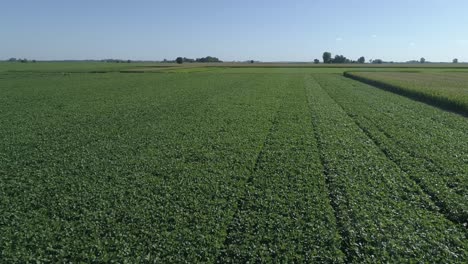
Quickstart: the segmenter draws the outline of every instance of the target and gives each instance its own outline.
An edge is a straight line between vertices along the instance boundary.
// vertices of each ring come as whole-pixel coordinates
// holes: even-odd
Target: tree
[[[202,58],[198,58],[197,57],[196,62],[211,63],[214,63],[223,62],[216,57],[207,56],[207,57]]]
[[[18,60],[15,58],[11,58],[7,61],[11,62],[15,62]]]
[[[254,62],[254,60],[251,60],[250,63],[253,64]]]
[[[314,63],[317,64],[321,63],[320,62],[318,59],[314,59]]]
[[[334,63],[348,63],[350,62],[349,59],[348,60],[345,56],[341,55],[336,55],[332,60],[331,62]]]
[[[361,56],[363,57],[361,57],[358,59],[358,63],[362,64],[365,63],[365,57]]]
[[[323,62],[326,63],[331,63],[332,61],[332,54],[329,52],[324,52],[323,55]]]
[[[426,62],[425,58],[421,58],[420,61],[420,63],[425,63]]]
[[[183,63],[191,63],[195,62],[195,60],[190,58],[183,57]]]
[[[452,62],[454,63],[458,63],[458,59],[456,58],[454,58]]]
[[[183,62],[183,58],[182,57],[178,57],[177,56],[176,61],[178,64],[182,64]]]
[[[371,63],[376,64],[382,64],[383,62],[383,60],[379,59],[374,59],[376,60],[372,60]]]

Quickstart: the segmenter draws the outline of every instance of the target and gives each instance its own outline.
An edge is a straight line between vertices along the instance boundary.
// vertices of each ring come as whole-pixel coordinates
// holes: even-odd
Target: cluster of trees
[[[357,59],[359,60],[354,61],[349,59],[342,55],[337,55],[336,54],[334,58],[330,52],[324,52],[323,55],[323,62],[326,63],[358,63],[362,64],[365,63],[365,57],[361,57]],[[386,62],[381,59],[371,59],[369,62],[373,64],[394,63],[393,61],[389,62]],[[424,64],[422,63],[427,63],[426,59],[424,57],[419,60],[414,60],[406,62],[409,63],[419,63]],[[451,63],[458,63],[458,58],[454,58]],[[315,59],[314,62],[316,64],[320,63],[319,59]]]
[[[411,60],[406,62],[406,63],[413,64],[422,63],[420,64],[425,63],[431,63],[427,61],[426,60],[423,56],[422,58],[421,58],[418,60]],[[455,64],[459,62],[457,58],[455,58],[452,60],[453,61],[451,62]]]
[[[103,61],[101,62],[114,63],[130,63],[133,61],[129,60],[113,59],[105,59],[100,61]]]
[[[175,58],[177,59],[171,62],[176,62],[180,64],[183,63],[192,63],[196,61],[197,60],[189,58],[183,57],[177,57],[179,58]]]
[[[197,57],[196,62],[208,63],[212,63],[223,62],[216,57],[207,56],[207,57],[202,58],[198,58]]]
[[[202,58],[192,59],[184,57],[180,57],[176,58],[175,62],[179,64],[186,63],[191,63],[195,62],[204,63],[216,63],[223,62],[216,57],[207,56]],[[164,61],[167,62],[167,60]]]
[[[23,59],[19,58],[18,59],[16,58],[11,58],[7,60],[10,62],[16,62],[25,63],[29,62],[28,59],[24,58]],[[35,63],[37,61],[35,60],[31,60],[31,62]]]
[[[385,62],[381,59],[374,59],[372,60],[371,58],[370,63],[375,64],[382,64]]]
[[[406,63],[413,64],[422,63],[426,63],[426,59],[422,57],[423,58],[421,58],[418,60],[411,60],[406,62]]]
[[[361,57],[356,60],[351,60],[342,55],[335,55],[335,57],[332,57],[332,54],[329,52],[324,52],[322,57],[324,63],[365,63],[365,57]],[[315,58],[314,63],[318,64],[320,62],[317,58],[316,60]]]

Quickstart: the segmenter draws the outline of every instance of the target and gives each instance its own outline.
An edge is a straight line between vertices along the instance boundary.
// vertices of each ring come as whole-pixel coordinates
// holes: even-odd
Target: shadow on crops
[[[353,74],[353,72],[344,72],[343,75],[348,78],[379,88],[386,91],[392,92],[397,94],[402,95],[411,99],[431,105],[447,111],[453,112],[461,115],[468,118],[468,110],[466,106],[458,104],[458,103],[446,98],[435,96],[421,92],[416,91],[412,91],[405,88],[393,85],[380,81],[370,79],[360,76]]]

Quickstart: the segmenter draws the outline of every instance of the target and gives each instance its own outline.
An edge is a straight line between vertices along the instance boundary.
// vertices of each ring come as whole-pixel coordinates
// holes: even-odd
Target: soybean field
[[[461,113],[446,110],[411,97],[343,76],[344,68],[223,67],[189,68],[97,65],[71,65],[64,69],[54,66],[10,70],[3,64],[0,74],[0,262],[11,263],[45,262],[212,263],[304,262],[333,263],[468,263],[468,119]],[[414,80],[414,87],[426,87],[435,94],[454,79],[459,93],[465,93],[468,87],[463,74],[442,72],[403,73],[398,69],[377,69],[376,78],[405,80],[401,87]],[[429,75],[436,80],[434,86],[425,84]],[[458,106],[458,95],[448,96]]]
[[[468,116],[468,72],[457,72],[346,72],[345,76],[358,80],[390,90],[433,105],[455,111]]]

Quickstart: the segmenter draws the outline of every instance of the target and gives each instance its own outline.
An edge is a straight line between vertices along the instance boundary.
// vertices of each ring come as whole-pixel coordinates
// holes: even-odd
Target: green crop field
[[[417,99],[421,99],[430,103],[456,111],[468,116],[468,72],[426,72],[347,72],[346,76],[372,84],[393,90]]]
[[[158,263],[255,263],[259,262],[354,263],[468,263],[468,119],[464,116],[345,77],[342,73],[353,68],[298,67],[257,65],[248,68],[223,65],[206,67],[140,64],[78,63],[0,63],[0,262],[11,263],[46,262],[123,263],[153,262]],[[467,69],[433,68],[410,68],[420,73],[403,73],[401,67],[389,68],[363,68],[358,70],[379,72],[359,75],[417,90],[466,102]]]

